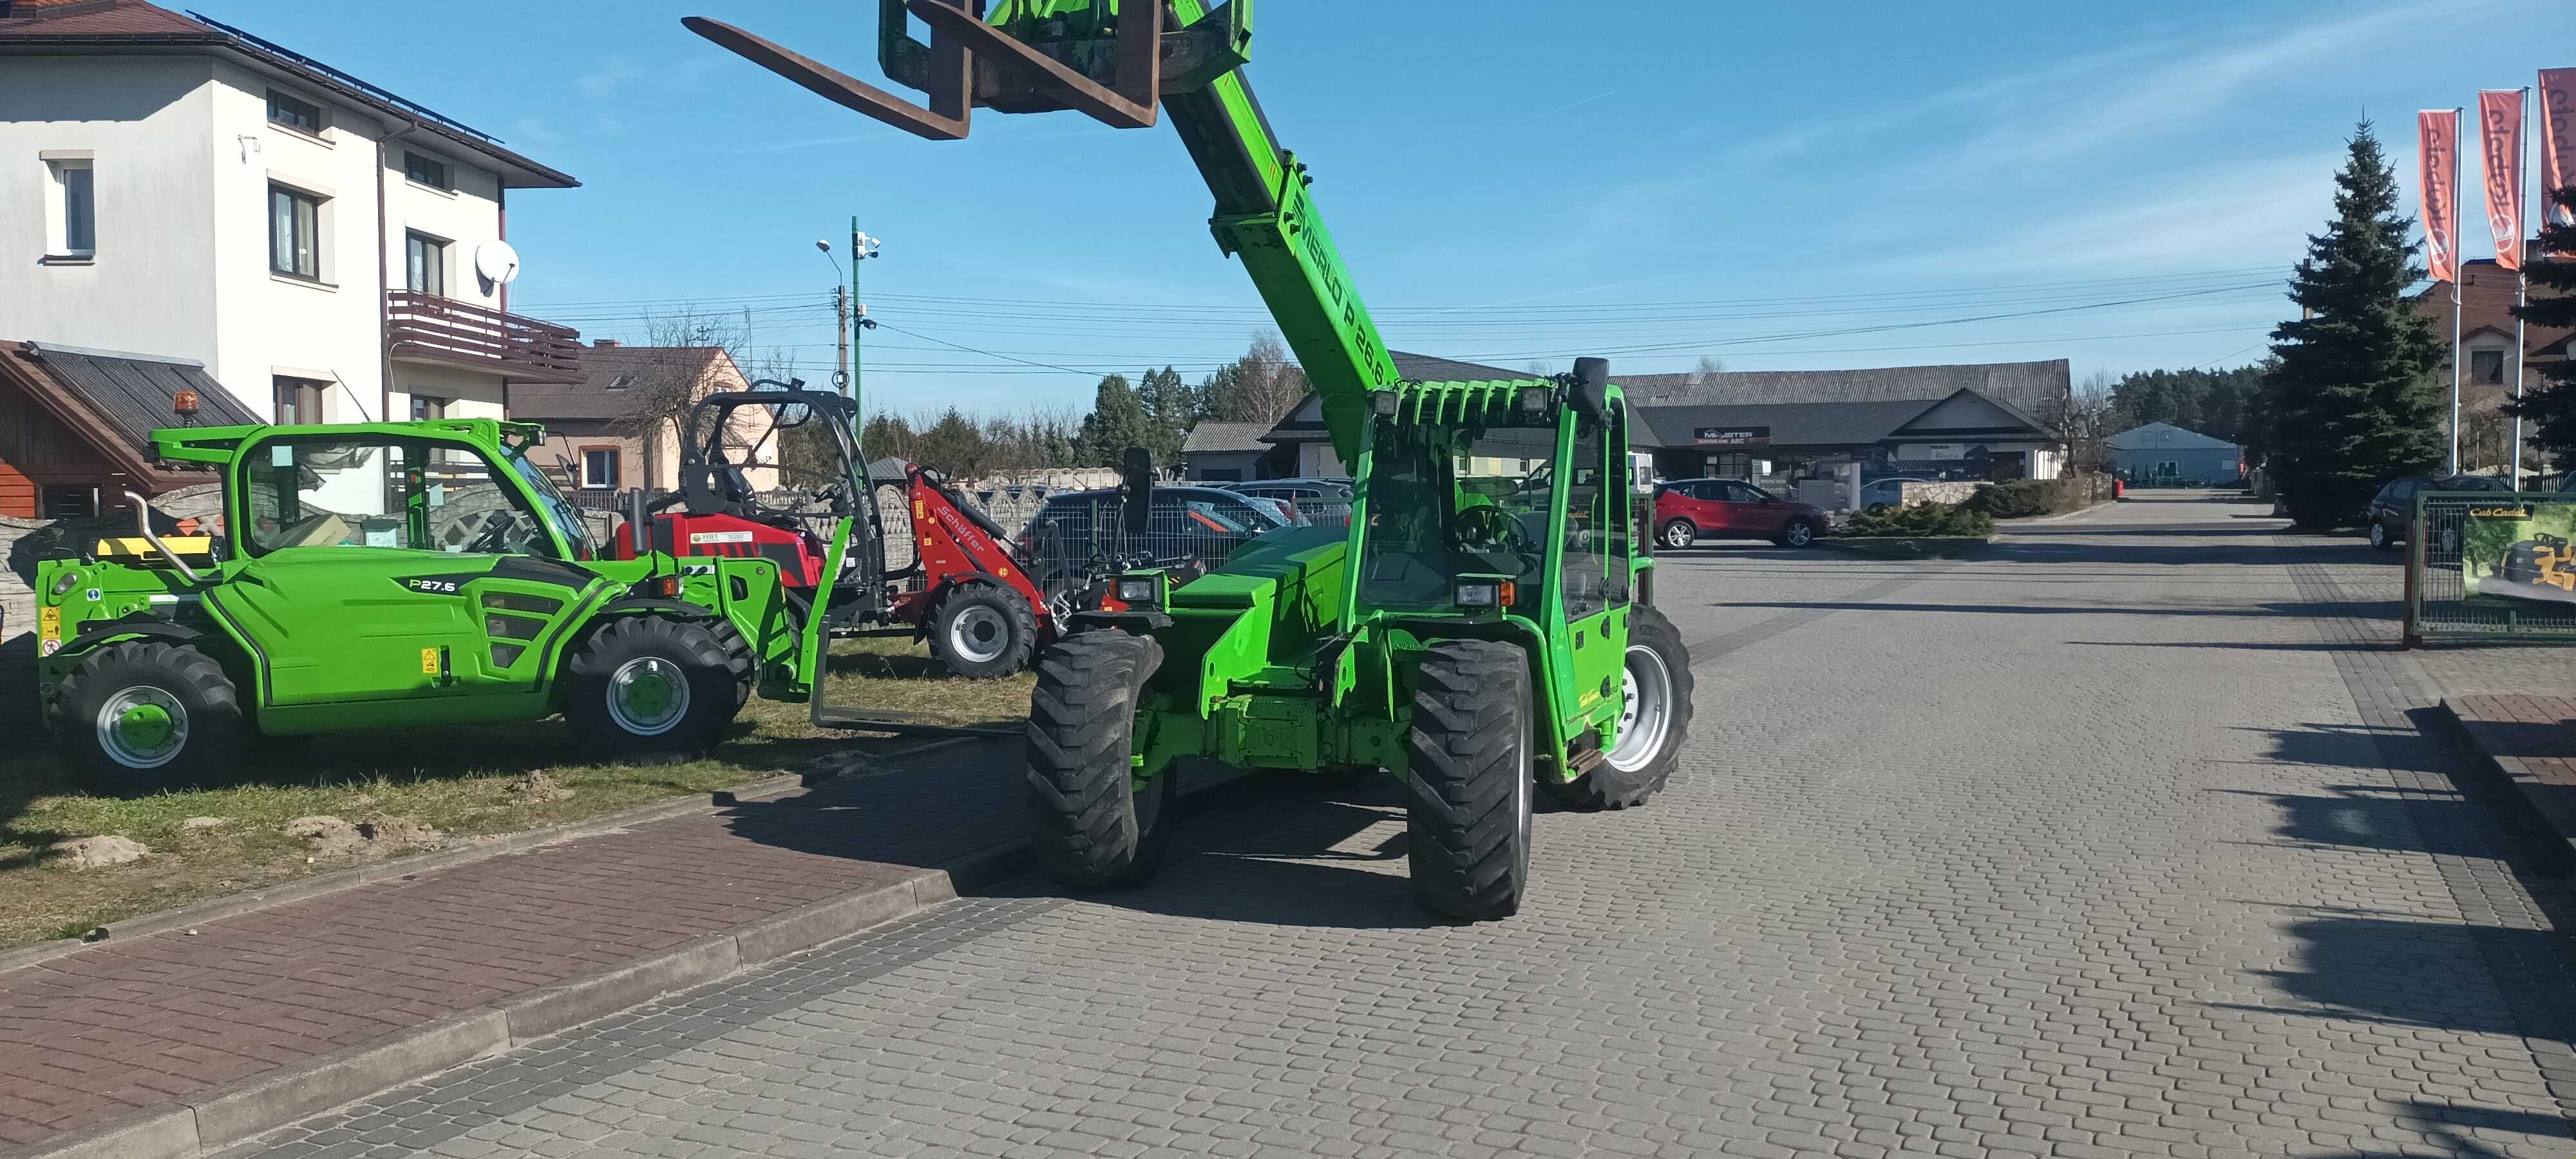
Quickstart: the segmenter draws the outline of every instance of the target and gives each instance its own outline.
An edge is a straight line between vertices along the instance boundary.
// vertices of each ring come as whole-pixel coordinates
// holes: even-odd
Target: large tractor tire
[[[1020,592],[985,581],[961,585],[945,596],[934,611],[928,635],[932,652],[954,674],[969,679],[997,679],[1017,674],[1029,666],[1035,653],[1038,630],[1034,609]]]
[[[1167,844],[1177,808],[1177,768],[1168,769],[1139,785],[1133,775],[1133,729],[1139,699],[1164,656],[1158,641],[1103,629],[1072,636],[1057,644],[1041,659],[1027,729],[1026,774],[1033,825],[1032,847],[1042,868],[1060,885],[1087,890],[1140,884],[1151,877]]]
[[[1427,648],[1417,673],[1412,724],[1407,739],[1410,766],[1408,822],[1410,870],[1416,898],[1425,908],[1455,919],[1475,921],[1508,917],[1517,912],[1529,877],[1534,791],[1534,693],[1524,652],[1508,644],[1456,639]]]
[[[757,655],[751,644],[729,620],[719,618],[706,622],[724,650],[728,668],[736,682],[732,697],[733,712],[738,714],[759,684],[759,665]]]
[[[1640,605],[1630,613],[1621,716],[1615,741],[1600,763],[1570,783],[1541,782],[1542,789],[1556,802],[1581,810],[1623,809],[1641,805],[1668,784],[1692,719],[1694,682],[1687,651],[1675,627],[1656,609]]]
[[[115,794],[139,794],[207,779],[234,770],[244,747],[246,728],[235,685],[216,660],[194,647],[149,640],[114,644],[87,656],[61,684],[52,729],[74,764],[99,788]]]
[[[578,734],[611,753],[694,752],[712,745],[733,715],[738,682],[722,641],[706,624],[657,615],[614,616],[589,633],[566,663],[564,713]]]

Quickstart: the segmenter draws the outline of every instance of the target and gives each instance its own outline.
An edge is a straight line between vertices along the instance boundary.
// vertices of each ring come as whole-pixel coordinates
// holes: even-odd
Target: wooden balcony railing
[[[583,380],[579,334],[572,329],[423,292],[389,291],[386,297],[386,338],[393,358],[455,364],[527,381],[574,382]]]

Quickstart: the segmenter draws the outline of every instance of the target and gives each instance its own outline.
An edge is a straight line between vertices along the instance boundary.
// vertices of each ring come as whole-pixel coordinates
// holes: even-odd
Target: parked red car
[[[1659,542],[1666,549],[1686,548],[1701,539],[1765,539],[1786,547],[1805,547],[1830,529],[1830,519],[1822,509],[1809,504],[1779,499],[1749,482],[1727,479],[1690,479],[1658,484],[1655,493],[1655,519]]]

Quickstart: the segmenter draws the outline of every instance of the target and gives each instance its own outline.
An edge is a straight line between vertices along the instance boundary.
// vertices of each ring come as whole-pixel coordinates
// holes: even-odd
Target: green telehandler
[[[1626,406],[1602,359],[1580,359],[1571,375],[1515,381],[1428,383],[1401,379],[1311,199],[1306,166],[1278,145],[1246,78],[1251,0],[1209,7],[1200,1],[1010,0],[881,0],[880,61],[890,78],[929,95],[926,109],[733,26],[690,17],[689,28],[831,100],[930,140],[963,139],[977,105],[1005,112],[1082,111],[1116,127],[1150,127],[1167,112],[1217,202],[1212,228],[1222,251],[1241,258],[1318,394],[1334,448],[1357,481],[1349,526],[1288,529],[1247,545],[1210,573],[1180,586],[1151,571],[1120,579],[1123,610],[1081,617],[1098,628],[1067,637],[1042,657],[1027,738],[1027,779],[1039,861],[1055,879],[1077,889],[1133,884],[1151,875],[1172,833],[1180,762],[1203,757],[1240,767],[1328,772],[1385,768],[1408,784],[1409,862],[1417,898],[1432,911],[1470,921],[1516,913],[1528,884],[1533,789],[1577,809],[1641,805],[1669,779],[1691,718],[1692,669],[1677,631],[1651,604],[1651,564],[1638,526]],[[915,17],[932,31],[928,44],[909,33]]]
[[[250,740],[387,728],[535,720],[558,712],[601,754],[700,749],[713,742],[752,694],[809,705],[816,725],[884,732],[960,732],[910,714],[827,704],[822,693],[829,624],[786,597],[776,560],[755,555],[675,557],[646,549],[643,492],[631,492],[624,534],[636,536],[634,559],[608,559],[575,508],[524,452],[543,438],[536,426],[481,418],[386,423],[178,428],[153,432],[153,452],[163,462],[209,467],[222,487],[223,534],[160,535],[147,500],[129,491],[139,533],[37,565],[39,704],[59,744],[96,785],[118,792],[145,791],[227,772]],[[816,514],[832,524],[825,588],[848,567],[864,582],[882,576],[881,531],[857,469],[856,402],[836,394],[766,384],[723,401],[768,409],[774,430],[820,423],[838,454],[838,473],[816,500]]]

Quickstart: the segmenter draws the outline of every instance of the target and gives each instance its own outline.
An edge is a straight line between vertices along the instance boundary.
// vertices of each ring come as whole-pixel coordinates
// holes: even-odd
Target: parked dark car
[[[1667,482],[1656,486],[1654,515],[1659,544],[1668,549],[1686,548],[1701,539],[1763,539],[1788,547],[1805,547],[1830,530],[1830,519],[1822,509],[1809,504],[1779,499],[1749,482],[1727,479],[1687,479]]]
[[[1219,484],[1217,488],[1246,496],[1275,500],[1288,506],[1295,514],[1298,525],[1348,523],[1354,491],[1349,480],[1306,478],[1289,478],[1245,481]]]
[[[2477,475],[2418,475],[2397,478],[2385,484],[2370,501],[2365,516],[2365,531],[2373,548],[2387,550],[2404,541],[2417,495],[2427,492],[2510,492],[2514,489],[2501,478]]]
[[[1141,536],[1129,535],[1121,523],[1123,504],[1117,489],[1052,494],[1016,540],[1021,558],[1046,581],[1068,572],[1085,575],[1097,563],[1115,563],[1123,558],[1186,559],[1199,571],[1218,566],[1245,542],[1294,524],[1283,502],[1208,487],[1172,486],[1155,488],[1151,499],[1148,532]]]

